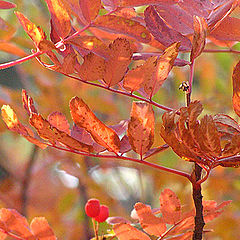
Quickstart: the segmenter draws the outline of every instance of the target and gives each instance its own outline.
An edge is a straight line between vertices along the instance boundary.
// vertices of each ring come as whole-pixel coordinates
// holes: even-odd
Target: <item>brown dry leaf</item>
[[[240,135],[234,135],[231,139],[225,146],[223,150],[222,155],[223,157],[227,157],[235,155],[239,153],[240,151]]]
[[[3,105],[1,109],[1,113],[3,120],[6,124],[8,128],[12,131],[16,132],[21,135],[25,138],[30,142],[34,144],[43,149],[44,149],[48,146],[34,137],[30,131],[19,121],[15,113],[12,108],[8,105]]]
[[[105,68],[104,77],[103,79],[106,84],[110,87],[115,85],[122,80],[123,77],[127,70],[127,68],[131,61],[132,56],[132,52],[129,41],[126,39],[121,38],[117,38],[114,42],[109,45],[109,49],[110,49],[109,53],[109,57],[106,61],[105,64]]]
[[[148,30],[142,25],[139,22],[129,19],[118,16],[110,15],[102,15],[104,16],[99,16],[94,22],[94,26],[101,29],[115,33],[119,33],[127,35],[134,38],[139,41],[145,43],[147,43],[151,41],[151,36]]]
[[[136,203],[134,207],[136,211],[139,218],[139,221],[144,231],[151,235],[159,236],[159,237],[167,230],[166,225],[163,219],[155,216],[152,212],[151,207],[145,205],[145,204],[138,202],[140,203]]]
[[[71,26],[70,17],[68,12],[66,8],[61,0],[45,0],[47,3],[51,16],[52,22],[54,26],[57,33],[58,33],[59,37],[64,38],[68,36],[71,30]]]
[[[161,193],[159,199],[160,203],[160,207],[163,219],[164,222],[168,224],[174,224],[180,220],[181,214],[181,204],[179,199],[174,192],[169,189],[166,189],[162,192]]]
[[[161,136],[164,140],[173,150],[176,154],[185,160],[190,161],[198,161],[198,157],[192,152],[181,142],[179,140],[177,137],[175,132],[176,128],[175,117],[175,113],[173,112],[165,112],[162,117],[163,123],[160,129],[160,132]]]
[[[191,62],[201,54],[205,46],[207,31],[207,25],[206,21],[203,17],[195,16],[194,17],[194,23],[193,21],[194,32],[191,52],[190,59]]]
[[[54,112],[49,115],[47,119],[50,124],[59,130],[64,132],[68,134],[70,134],[70,126],[68,121],[63,113],[56,111]]]
[[[154,57],[155,56],[148,58],[145,62],[145,63],[129,71],[128,72],[125,77],[123,83],[124,88],[132,92],[135,91],[139,90],[142,87],[144,82],[150,82],[152,78],[154,70],[155,70],[157,62],[157,58],[156,56]]]
[[[38,27],[28,19],[21,13],[17,11],[15,13],[19,21],[23,27],[25,31],[33,41],[35,44],[37,48],[42,40],[46,39],[46,37],[43,31],[40,27]]]
[[[3,224],[4,222],[4,230],[15,234],[21,238],[24,239],[30,240],[34,240],[35,238],[32,234],[29,228],[29,225],[26,219],[26,218],[19,214],[16,210],[12,209],[9,209],[3,208],[1,209],[0,210],[0,220]]]
[[[239,117],[240,115],[240,60],[235,67],[233,71],[232,79],[233,83],[233,94],[232,101],[234,110]]]
[[[84,60],[83,64],[78,67],[77,70],[78,75],[80,76],[82,80],[87,81],[95,81],[103,79],[105,70],[105,61],[103,58],[96,55],[92,53],[88,53],[90,54],[84,56]]]
[[[59,142],[74,150],[86,152],[93,152],[93,147],[90,145],[88,145],[77,140],[73,138],[69,135],[53,126],[39,114],[33,113],[32,113],[29,119],[29,123],[36,129],[40,137],[47,140],[52,144],[55,145],[57,141],[58,142]]]
[[[154,139],[154,123],[155,125],[154,112],[152,107],[153,106],[149,104],[144,102],[133,102],[132,104],[131,117],[128,127],[127,134],[129,138],[129,141],[134,151],[142,156],[150,149],[153,143]]]
[[[69,104],[70,105],[71,115],[73,120],[77,126],[83,128],[90,133],[94,140],[99,144],[105,147],[110,151],[113,152],[118,153],[120,148],[120,140],[118,136],[115,131],[108,127],[98,119],[82,99],[77,98],[79,97],[76,97],[72,98]]]
[[[113,226],[113,229],[115,233],[119,240],[150,240],[150,236],[149,238],[146,234],[130,225],[130,224],[125,223],[121,223]]]
[[[49,225],[47,221],[44,217],[35,217],[32,221],[30,225],[31,230],[33,233],[35,238],[39,240],[55,240],[57,239],[53,231]]]
[[[88,23],[89,23],[96,18],[101,7],[101,0],[79,0],[79,7],[81,8],[83,17],[85,18]]]
[[[179,46],[180,48],[180,43],[178,42],[174,43],[166,49],[162,55],[161,55],[157,61],[155,70],[153,74],[152,78],[146,79],[148,81],[145,81],[144,86],[144,91],[151,97],[156,94],[156,93],[162,85],[168,76],[168,75],[172,68],[175,60],[178,54]]]
[[[201,119],[201,121],[199,125],[194,133],[195,136],[195,140],[196,138],[198,143],[200,147],[200,148],[204,153],[213,157],[218,157],[221,155],[221,151],[220,136],[218,132],[212,116],[206,115]]]

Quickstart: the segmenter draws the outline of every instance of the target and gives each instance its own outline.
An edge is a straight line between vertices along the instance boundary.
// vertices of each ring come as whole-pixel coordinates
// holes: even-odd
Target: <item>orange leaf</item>
[[[151,79],[145,79],[147,80],[144,84],[144,90],[150,97],[150,98],[157,92],[164,82],[168,76],[168,75],[172,68],[175,60],[178,54],[179,46],[180,48],[180,43],[178,42],[173,44],[167,48],[157,61],[155,70]]]
[[[37,139],[33,137],[31,132],[23,125],[21,123],[18,119],[15,113],[12,108],[8,105],[3,105],[1,109],[1,113],[3,120],[6,124],[8,128],[12,131],[16,132],[24,137],[30,142],[37,145],[38,146],[43,149],[46,148],[46,144],[43,143]]]
[[[133,102],[132,107],[131,113],[131,117],[130,121],[128,125],[128,129],[127,133],[129,138],[129,141],[134,151],[142,156],[144,154],[150,149],[153,143],[154,139],[154,123],[155,125],[154,112],[152,107],[150,104],[143,102]]]
[[[53,144],[56,144],[56,142],[60,142],[72,149],[85,152],[93,152],[93,147],[84,143],[81,142],[73,138],[69,135],[53,126],[39,114],[33,113],[32,113],[29,119],[30,124],[36,129],[40,137],[49,141]]]
[[[42,40],[46,39],[45,33],[43,31],[40,27],[38,27],[28,19],[21,13],[17,11],[15,13],[19,20],[25,31],[34,42],[37,48],[41,41],[44,41]]]
[[[161,194],[159,198],[160,202],[160,207],[163,219],[164,222],[168,224],[173,224],[177,223],[180,219],[181,213],[181,205],[180,201],[174,192],[169,189],[165,189]]]
[[[79,97],[75,97],[71,99],[70,104],[71,115],[73,120],[77,126],[86,129],[97,143],[105,147],[110,151],[115,153],[119,152],[120,146],[120,140],[117,134],[112,129],[108,127],[98,119],[82,99],[77,98]]]
[[[85,81],[94,81],[103,79],[104,75],[105,67],[105,62],[103,58],[96,55],[92,53],[88,53],[90,54],[84,56],[84,60],[83,64],[77,67],[77,72],[81,79]]]
[[[79,5],[82,11],[82,14],[87,21],[89,23],[96,18],[101,7],[101,0],[79,0]]]
[[[131,91],[132,92],[140,89],[142,86],[144,82],[148,82],[151,81],[154,70],[156,66],[157,61],[157,57],[151,57],[147,59],[145,63],[141,65],[136,68],[129,71],[128,72],[125,77],[123,83],[124,88]]]
[[[146,234],[130,225],[131,224],[121,223],[113,226],[113,229],[115,233],[119,240],[150,240],[150,236],[149,238]]]
[[[53,231],[49,225],[47,221],[44,217],[35,217],[32,221],[30,225],[30,227],[34,235],[35,238],[39,240],[55,240],[57,239]]]
[[[194,27],[194,31],[192,47],[190,58],[190,60],[191,62],[201,54],[205,46],[207,31],[207,24],[204,18],[202,17],[194,16],[194,21],[193,25]]]
[[[166,225],[163,220],[164,219],[155,216],[152,212],[151,207],[145,205],[145,204],[138,202],[140,203],[136,203],[134,207],[136,211],[139,218],[139,221],[144,231],[151,235],[160,236],[167,230]]]
[[[11,43],[7,42],[0,42],[0,51],[3,51],[8,53],[11,54],[21,57],[24,57],[26,54],[21,48]]]
[[[60,112],[56,111],[54,112],[49,115],[47,119],[50,124],[59,130],[64,132],[68,134],[70,134],[70,126],[67,119],[66,119],[65,115]]]
[[[75,66],[77,62],[77,55],[75,53],[72,53],[68,54],[64,57],[63,62],[60,68],[59,68],[62,72],[67,74],[71,74],[75,72]]]
[[[240,115],[240,60],[235,67],[233,71],[232,79],[233,83],[233,94],[232,101],[234,110],[239,117]]]
[[[146,43],[150,42],[151,40],[151,36],[147,29],[142,25],[139,22],[125,18],[119,16],[109,15],[105,15],[103,16],[99,16],[94,22],[94,26],[104,30],[116,33],[121,33],[127,35],[136,39],[141,42]]]
[[[64,38],[68,36],[71,30],[71,26],[70,17],[66,8],[61,0],[46,0],[49,10],[51,14],[53,24],[58,34],[61,38]]]
[[[29,225],[26,219],[26,218],[19,214],[16,210],[12,209],[10,209],[2,208],[0,211],[0,220],[4,223],[6,232],[10,232],[15,234],[18,236],[23,239],[33,240],[35,239],[30,230],[29,229]]]
[[[152,4],[150,5],[165,4],[173,4],[178,2],[178,0],[118,0],[118,4],[117,5],[121,7],[132,7],[146,5]]]
[[[109,58],[106,60],[105,65],[104,81],[109,87],[114,85],[121,81],[124,75],[127,70],[127,68],[131,61],[132,54],[132,50],[131,50],[129,41],[125,39],[121,38],[117,38],[114,42],[109,45],[110,50],[109,54]]]

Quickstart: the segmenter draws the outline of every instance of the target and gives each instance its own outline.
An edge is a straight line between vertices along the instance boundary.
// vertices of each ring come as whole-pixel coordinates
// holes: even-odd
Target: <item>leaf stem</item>
[[[155,164],[155,163],[148,162],[144,160],[137,159],[123,156],[119,155],[104,155],[89,153],[82,152],[76,151],[72,149],[64,148],[55,145],[49,144],[51,143],[46,143],[48,146],[61,150],[73,153],[84,156],[94,157],[98,158],[115,159],[119,159],[127,161],[130,161],[145,165],[153,168],[171,173],[184,177],[191,181],[191,177],[190,174],[187,173],[182,171],[170,168]]]
[[[189,84],[189,89],[186,95],[187,105],[188,107],[191,101],[192,86],[193,82],[194,72],[194,61],[195,63],[194,58],[192,62],[190,65],[189,82],[188,80]]]
[[[27,61],[40,55],[44,53],[45,52],[39,51],[38,51],[34,53],[25,57],[9,62],[0,64],[0,70],[3,69],[4,69],[14,66],[18,64],[20,64]]]
[[[86,84],[97,87],[122,95],[123,95],[140,100],[148,103],[155,106],[156,107],[161,109],[165,111],[173,111],[175,110],[171,108],[163,105],[159,104],[158,103],[146,98],[142,97],[139,96],[132,93],[127,92],[111,88],[107,86],[106,86],[96,83],[85,81],[80,78],[62,72],[58,72],[68,77],[79,81],[85,84]],[[179,114],[178,111],[177,114]]]

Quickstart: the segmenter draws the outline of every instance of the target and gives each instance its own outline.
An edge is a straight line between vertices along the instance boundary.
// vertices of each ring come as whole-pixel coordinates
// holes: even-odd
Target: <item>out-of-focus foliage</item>
[[[84,235],[86,240],[93,236],[89,221],[84,212],[84,205],[88,199],[94,197],[110,207],[110,216],[121,216],[129,219],[130,212],[137,200],[158,207],[158,197],[163,189],[168,188],[172,189],[187,208],[192,205],[190,184],[184,178],[132,163],[119,160],[97,159],[54,150],[49,148],[45,150],[37,149],[30,143],[16,134],[8,131],[4,123],[0,120],[0,207],[13,208],[26,215],[29,220],[37,216],[43,216],[47,218],[58,239],[77,239]],[[122,96],[78,82],[44,68],[35,59],[27,62],[9,69],[0,70],[0,105],[9,104],[13,107],[20,121],[26,124],[28,116],[22,111],[21,94],[21,88],[27,89],[36,102],[39,112],[46,117],[54,111],[59,111],[65,114],[67,119],[71,119],[68,103],[73,96],[78,96],[86,101],[98,118],[108,125],[118,124],[120,120],[129,118],[132,104],[132,99]],[[195,60],[195,71],[192,98],[200,100],[204,107],[204,114],[211,114],[224,113],[239,121],[232,107],[232,71],[239,58],[238,54],[224,53],[203,53]],[[207,234],[208,239],[240,239],[239,227],[240,217],[240,184],[239,169],[227,169],[219,167],[213,170],[209,179],[203,185],[204,200],[213,200],[220,202],[231,199],[231,203],[221,217],[206,225],[207,229],[214,228],[214,232]],[[16,59],[30,53],[34,46],[20,25],[12,9],[2,11],[0,8],[1,20],[9,23],[6,34],[0,30],[0,62]],[[185,93],[179,89],[179,85],[188,79],[188,66],[174,68],[167,80],[153,98],[157,102],[175,109],[184,106]],[[50,33],[49,13],[46,2],[41,0],[28,1],[24,0],[15,0],[16,10],[21,12],[35,23],[41,25],[48,37]],[[169,149],[149,158],[149,161],[191,172],[193,164],[184,162]],[[165,143],[160,135],[162,111],[155,109],[155,129],[153,147],[158,147]],[[181,59],[188,59],[189,54],[180,52]],[[233,12],[233,16],[240,17],[239,7]],[[216,47],[213,43],[207,43],[207,48],[212,49]],[[145,51],[155,51],[155,48],[145,46]],[[34,163],[30,173],[28,173],[29,162]],[[94,14],[82,13],[90,18],[94,18]],[[103,34],[102,30],[95,29],[95,34]],[[98,21],[96,25],[104,24],[104,18]],[[103,224],[99,231],[105,231],[107,226]],[[240,45],[236,44],[233,49],[240,50]],[[128,155],[137,156],[133,151]],[[127,33],[128,29],[118,30]],[[138,8],[141,14],[144,9]],[[115,39],[118,35],[110,35]],[[78,20],[73,16],[73,22]],[[63,36],[67,33],[62,31]]]

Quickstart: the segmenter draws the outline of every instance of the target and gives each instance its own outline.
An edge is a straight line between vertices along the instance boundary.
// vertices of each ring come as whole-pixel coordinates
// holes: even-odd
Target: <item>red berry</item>
[[[96,221],[100,223],[100,222],[104,222],[109,216],[109,208],[107,206],[103,205],[101,205],[100,208],[100,212],[98,216],[94,218]]]
[[[93,218],[98,216],[100,212],[100,203],[98,199],[89,199],[85,206],[85,211],[87,215],[88,216]]]

